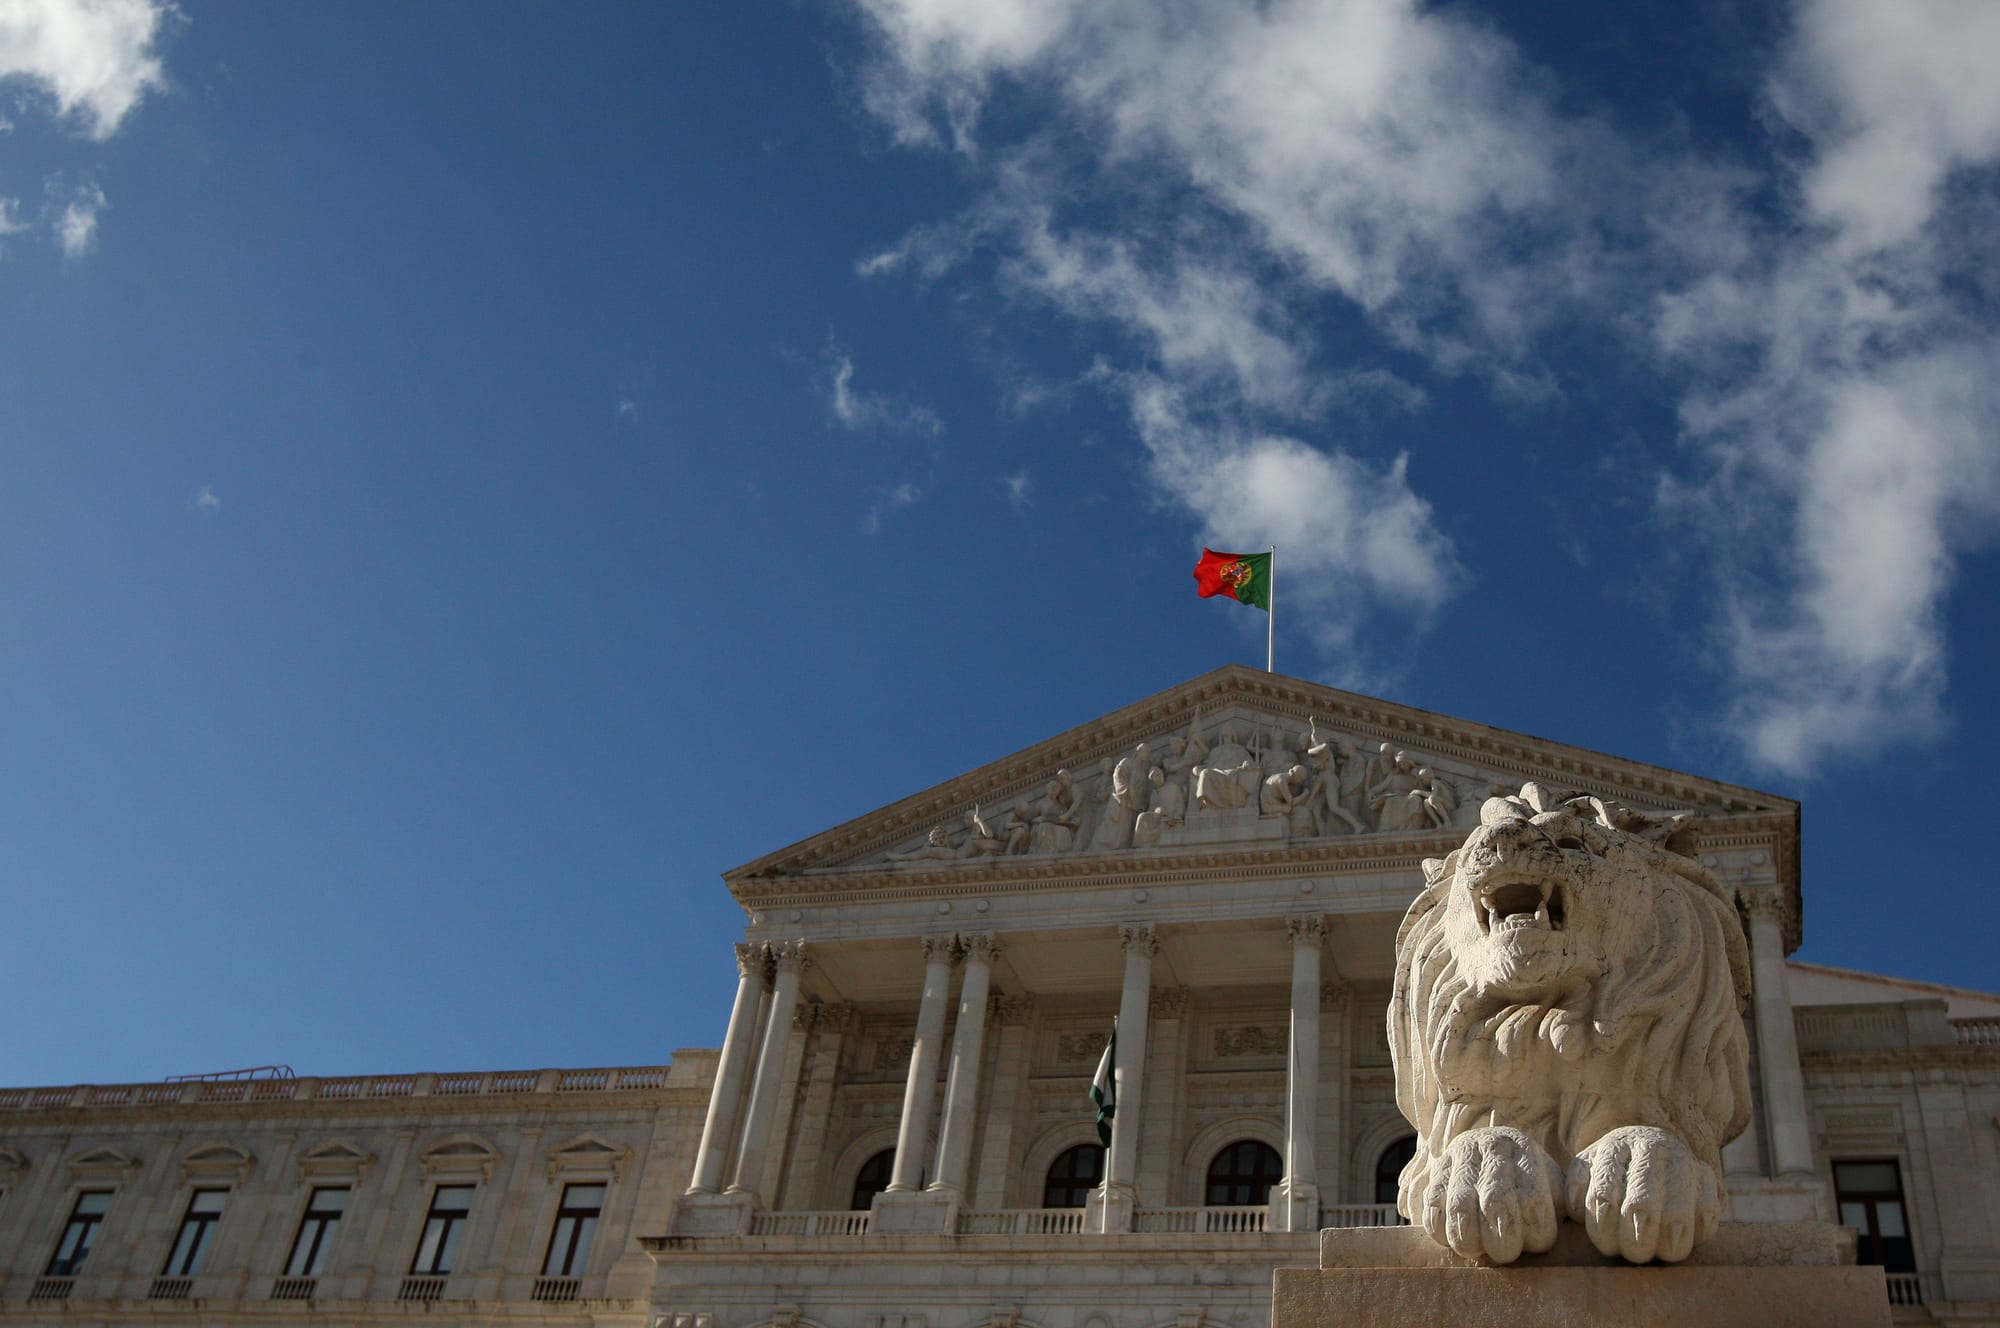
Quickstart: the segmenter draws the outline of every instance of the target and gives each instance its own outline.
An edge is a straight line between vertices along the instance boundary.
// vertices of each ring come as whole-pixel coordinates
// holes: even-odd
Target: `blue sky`
[[[1996,988],[1978,843],[2000,713],[1990,687],[2000,515],[2000,94],[1979,64],[2000,44],[2000,8],[1945,0],[1411,5],[1387,0],[879,0],[810,4],[289,6],[129,0],[0,3],[0,862],[6,1083],[107,1082],[282,1061],[305,1073],[654,1062],[721,1037],[741,921],[719,872],[1228,661],[1261,661],[1263,616],[1192,595],[1199,548],[1277,546],[1280,671],[1804,800],[1808,960]]]

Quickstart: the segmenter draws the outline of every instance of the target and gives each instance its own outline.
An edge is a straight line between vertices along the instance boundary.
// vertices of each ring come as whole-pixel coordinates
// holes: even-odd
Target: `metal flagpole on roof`
[[[1271,560],[1267,572],[1267,672],[1274,672],[1274,641],[1275,637],[1274,620],[1275,592],[1275,556],[1276,550],[1275,545],[1270,547]]]

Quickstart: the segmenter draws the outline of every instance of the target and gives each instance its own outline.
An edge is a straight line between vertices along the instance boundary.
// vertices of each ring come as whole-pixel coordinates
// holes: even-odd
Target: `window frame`
[[[1214,1153],[1204,1174],[1203,1207],[1251,1207],[1269,1204],[1271,1192],[1284,1177],[1283,1155],[1266,1140],[1245,1136],[1224,1145]],[[1229,1158],[1234,1166],[1234,1156],[1244,1149],[1259,1150],[1248,1155],[1260,1163],[1270,1158],[1269,1167],[1239,1173],[1233,1169],[1218,1180],[1217,1169]],[[1233,1195],[1238,1188],[1251,1197],[1238,1199]],[[1224,1198],[1216,1198],[1218,1187],[1222,1187]]]
[[[226,1209],[231,1189],[225,1186],[201,1186],[192,1190],[183,1211],[183,1216],[160,1272],[161,1277],[192,1277],[198,1275],[219,1223]],[[218,1196],[213,1211],[198,1209],[197,1205],[207,1196]]]
[[[561,1193],[541,1271],[543,1277],[581,1278],[586,1272],[598,1229],[601,1225],[610,1186],[606,1180],[586,1180],[565,1183]],[[572,1197],[575,1190],[597,1190],[595,1206],[589,1207],[573,1204]],[[558,1245],[565,1246],[561,1263],[557,1264]],[[563,1240],[567,1223],[567,1241]]]
[[[1071,1145],[1051,1159],[1044,1173],[1041,1207],[1045,1209],[1072,1209],[1087,1206],[1089,1195],[1102,1185],[1107,1163],[1107,1149],[1100,1143],[1093,1140]],[[1092,1175],[1083,1175],[1075,1162],[1088,1155],[1095,1155],[1097,1164]],[[1056,1174],[1058,1167],[1064,1167],[1067,1162],[1066,1174],[1060,1177]],[[1051,1202],[1060,1196],[1066,1202]]]
[[[283,1277],[319,1277],[327,1261],[328,1253],[340,1230],[353,1195],[353,1184],[311,1186],[284,1265]],[[342,1195],[339,1209],[331,1212],[317,1207],[322,1195],[333,1193]],[[305,1247],[305,1261],[301,1267],[300,1253],[310,1227],[312,1234],[312,1244]]]
[[[471,1210],[479,1187],[468,1181],[441,1182],[434,1186],[411,1264],[410,1276],[445,1277],[451,1275],[465,1227],[469,1226]],[[442,1202],[447,1191],[463,1191],[466,1196],[462,1207],[444,1208]],[[432,1247],[433,1224],[443,1222]],[[428,1246],[432,1249],[431,1257],[426,1267],[423,1255]]]
[[[874,1197],[886,1190],[893,1176],[893,1168],[896,1149],[893,1145],[869,1155],[856,1170],[850,1192],[849,1211],[867,1211],[871,1209]],[[879,1177],[870,1177],[870,1168],[879,1165]],[[864,1197],[864,1185],[869,1186]],[[879,1178],[880,1184],[872,1183]]]
[[[1856,1263],[1882,1267],[1886,1273],[1916,1273],[1915,1241],[1901,1159],[1894,1157],[1874,1156],[1829,1160],[1838,1221],[1857,1230]],[[1842,1167],[1887,1166],[1895,1179],[1895,1189],[1842,1189],[1840,1178]],[[1901,1236],[1882,1236],[1879,1231],[1881,1204],[1894,1204],[1902,1227]],[[1849,1206],[1860,1205],[1867,1219],[1866,1227],[1847,1221]]]
[[[109,1188],[84,1188],[78,1190],[61,1233],[48,1261],[44,1275],[52,1277],[75,1277],[95,1247],[98,1231],[106,1219],[116,1190]],[[87,1214],[82,1211],[85,1200],[103,1196],[101,1211]],[[66,1248],[74,1251],[66,1257],[63,1252]]]

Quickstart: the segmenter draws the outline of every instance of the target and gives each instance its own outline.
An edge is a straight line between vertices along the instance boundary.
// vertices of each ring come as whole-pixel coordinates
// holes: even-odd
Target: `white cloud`
[[[1000,483],[1004,493],[1011,507],[1017,512],[1026,510],[1032,500],[1032,479],[1024,468],[1001,478]]]
[[[0,196],[0,241],[4,241],[7,236],[19,233],[27,228],[26,223],[21,220],[18,199]]]
[[[852,432],[911,433],[936,437],[943,433],[942,421],[929,407],[890,394],[860,390],[854,386],[855,369],[852,357],[830,340],[826,348],[823,369],[823,386],[828,407],[837,423]]]
[[[1637,348],[1649,332],[1681,409],[1687,453],[1662,483],[1663,511],[1701,524],[1712,566],[1700,596],[1728,692],[1716,715],[1762,766],[1796,775],[1939,723],[1948,673],[1944,605],[1959,556],[1995,534],[2000,332],[1977,290],[1997,288],[1993,185],[2000,158],[2000,86],[1983,67],[2000,42],[2000,6],[1973,0],[1802,0],[1768,86],[1768,103],[1800,136],[1774,139],[1772,169],[1618,136],[1609,122],[1557,111],[1556,84],[1467,8],[1388,0],[1157,4],[1150,0],[856,0],[878,43],[864,92],[900,142],[954,147],[990,193],[957,220],[921,224],[858,269],[936,279],[990,246],[1007,287],[1135,336],[1151,369],[1120,374],[1159,485],[1219,539],[1296,545],[1382,602],[1425,614],[1460,582],[1459,565],[1400,461],[1388,465],[1253,426],[1259,414],[1318,418],[1360,403],[1421,410],[1423,390],[1379,369],[1328,366],[1304,327],[1329,296],[1364,315],[1377,333],[1447,374],[1476,371],[1510,410],[1540,410],[1565,392],[1542,351],[1549,330]],[[981,118],[989,98],[1019,89],[1035,115]],[[1352,630],[1352,611],[1330,602],[1314,609],[1330,639]],[[1022,138],[1021,123],[1062,126]]]
[[[616,404],[616,414],[621,420],[636,421],[639,417],[640,411],[638,403],[630,397],[622,397]]]
[[[875,536],[880,531],[884,518],[893,511],[913,506],[924,497],[924,490],[914,483],[903,482],[884,492],[864,516],[862,526],[864,533]]]
[[[209,485],[202,485],[191,500],[191,506],[199,513],[205,516],[211,515],[220,510],[221,501]]]
[[[29,82],[53,99],[58,114],[86,120],[90,136],[101,141],[110,137],[146,94],[165,86],[164,71],[153,49],[171,6],[158,0],[0,0],[0,81],[17,79]]]
[[[1151,476],[1171,500],[1198,518],[1204,543],[1234,551],[1252,551],[1275,543],[1288,604],[1305,609],[1310,627],[1324,649],[1346,646],[1370,604],[1387,604],[1420,617],[1440,607],[1465,580],[1451,540],[1437,526],[1431,507],[1409,485],[1407,456],[1383,465],[1339,450],[1325,451],[1288,436],[1215,427],[1191,419],[1177,390],[1159,379],[1140,375],[1126,382],[1134,423],[1148,451]]]
[[[94,248],[99,214],[109,206],[102,189],[92,183],[78,188],[64,205],[55,223],[56,236],[65,259],[75,261],[85,256]]]

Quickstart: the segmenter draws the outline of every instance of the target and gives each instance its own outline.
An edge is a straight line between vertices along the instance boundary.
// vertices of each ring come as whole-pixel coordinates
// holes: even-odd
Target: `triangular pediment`
[[[724,878],[744,902],[769,896],[782,879],[912,881],[999,871],[1037,877],[1212,851],[1406,851],[1463,839],[1486,798],[1532,781],[1563,794],[1588,794],[1653,817],[1692,813],[1707,823],[1786,823],[1795,840],[1798,803],[1778,796],[1241,666],[1226,666],[738,868]]]

